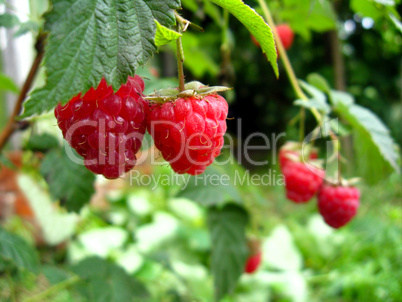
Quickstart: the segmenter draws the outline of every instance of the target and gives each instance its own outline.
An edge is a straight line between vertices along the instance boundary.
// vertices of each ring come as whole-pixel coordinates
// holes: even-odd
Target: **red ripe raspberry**
[[[319,211],[327,224],[334,228],[338,228],[343,226],[349,222],[356,214],[360,203],[359,198],[360,198],[360,194],[359,190],[355,187],[333,186],[329,184],[324,184],[321,188],[318,194],[318,205]]]
[[[309,201],[317,192],[322,184],[325,175],[325,171],[315,167],[310,164],[296,161],[289,161],[282,169],[285,181],[286,193],[287,198],[297,203],[301,203]]]
[[[169,162],[172,168],[176,173],[181,174],[187,173],[193,175],[201,174],[205,171],[206,167],[212,163],[215,157],[219,156],[223,143],[223,136],[227,130],[226,119],[228,112],[228,104],[224,98],[216,94],[211,94],[203,97],[192,96],[180,98],[160,104],[154,104],[150,105],[148,114],[147,129],[154,139],[155,145],[161,152],[164,159]]]
[[[136,162],[136,154],[141,147],[142,139],[146,129],[145,114],[145,102],[141,95],[145,85],[142,78],[137,75],[133,78],[129,77],[127,83],[122,85],[118,91],[114,94],[112,87],[108,85],[103,78],[96,89],[92,88],[82,96],[81,94],[74,97],[63,107],[60,103],[55,109],[55,115],[64,137],[68,142],[84,159],[85,166],[91,171],[97,174],[101,174],[110,179],[116,178],[133,168]]]
[[[251,274],[255,272],[259,266],[261,262],[262,258],[262,252],[261,250],[256,253],[256,254],[249,256],[246,262],[244,272],[245,270],[245,273]]]
[[[286,143],[280,148],[279,155],[279,161],[281,169],[283,170],[283,169],[287,163],[294,161],[300,161],[304,159],[314,160],[318,158],[318,153],[317,149],[312,148],[314,149],[303,150],[306,157],[302,157],[302,147],[300,143],[292,141],[290,141]],[[310,151],[306,153],[306,151]]]
[[[282,43],[285,49],[288,50],[291,46],[293,44],[294,34],[292,29],[286,24],[282,24],[275,27]]]

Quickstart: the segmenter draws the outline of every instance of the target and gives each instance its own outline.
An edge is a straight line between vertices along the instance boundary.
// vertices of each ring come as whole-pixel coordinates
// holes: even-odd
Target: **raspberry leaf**
[[[371,111],[354,103],[354,99],[350,94],[343,92],[331,90],[330,94],[330,98],[336,112],[351,125],[354,139],[355,148],[357,165],[359,174],[370,184],[374,184],[382,180],[393,172],[399,172],[399,166],[398,164],[400,160],[398,152],[396,150],[396,145],[391,137],[388,129],[378,117]]]
[[[211,262],[212,272],[214,278],[215,296],[217,302],[228,294],[233,293],[237,282],[244,269],[245,263],[249,253],[245,233],[245,229],[248,222],[248,214],[242,207],[232,204],[220,208],[214,207],[209,209],[208,218],[208,223],[210,231],[212,244],[212,258]]]
[[[14,164],[4,153],[0,153],[0,172],[4,166],[5,167],[6,167],[13,170],[16,170],[17,168]]]
[[[97,302],[102,301],[118,302],[123,301],[149,301],[150,297],[148,292],[144,286],[132,276],[128,275],[122,268],[107,260],[96,257],[89,257],[80,262],[72,267],[72,271],[82,278],[83,282],[77,283],[77,289],[85,295],[89,301]]]
[[[75,95],[81,92],[85,93],[90,87],[97,87],[102,77],[117,90],[121,84],[127,81],[127,77],[134,74],[138,66],[143,65],[157,49],[154,40],[156,29],[155,19],[166,27],[175,23],[173,9],[179,7],[179,0],[162,1],[156,0],[108,0],[104,1],[94,0],[54,0],[52,10],[47,14],[45,27],[50,33],[44,61],[48,78],[45,86],[34,91],[25,105],[25,111],[21,117],[27,117],[35,114],[39,114],[54,107],[59,102],[65,103]]]
[[[307,82],[311,85],[326,93],[328,93],[330,90],[331,89],[329,84],[327,80],[321,75],[317,73],[312,73],[307,76]]]
[[[156,20],[155,21],[157,28],[155,36],[155,43],[157,47],[159,47],[177,39],[183,35],[162,25]]]
[[[0,91],[9,91],[16,94],[19,93],[19,89],[15,82],[9,77],[3,73],[0,73]]]
[[[27,142],[24,147],[26,149],[34,151],[38,151],[45,152],[51,149],[58,148],[59,146],[59,142],[58,142],[56,137],[46,133],[38,135],[32,135]]]
[[[41,174],[48,182],[50,192],[53,198],[58,199],[64,204],[68,211],[78,212],[83,206],[89,202],[90,198],[94,192],[94,184],[95,176],[91,172],[87,170],[83,163],[79,164],[72,161],[64,150],[56,149],[51,151],[45,156],[40,169]],[[82,158],[71,148],[66,145],[66,150],[76,158]]]
[[[325,115],[329,114],[331,111],[331,109],[327,102],[327,98],[325,94],[314,86],[307,83],[305,81],[299,80],[300,85],[307,94],[311,96],[311,97],[308,101],[301,99],[296,100],[293,105],[301,106],[311,110],[311,109],[315,108],[321,112]]]
[[[25,241],[21,238],[0,228],[0,265],[6,264],[5,265],[9,264],[20,269],[25,269],[30,271],[34,273],[38,273],[39,269],[39,263],[37,255],[35,250]]]
[[[178,197],[184,197],[194,201],[200,204],[208,206],[221,205],[226,202],[231,201],[235,201],[242,204],[242,198],[236,187],[229,181],[225,181],[227,175],[222,173],[214,167],[208,167],[202,175],[192,176],[189,178],[188,182],[178,194]]]
[[[308,109],[312,109],[314,108],[320,111],[325,114],[326,114],[330,113],[330,109],[331,110],[328,104],[324,101],[317,99],[309,99],[308,101],[301,99],[299,99],[294,101],[294,105],[300,106]]]
[[[15,26],[20,24],[20,21],[16,15],[8,13],[5,13],[0,15],[0,27],[11,28]]]
[[[274,70],[276,76],[279,76],[277,61],[277,55],[273,35],[269,26],[265,22],[262,17],[258,14],[250,7],[240,0],[212,0],[210,1],[226,9],[242,23],[258,41],[264,53],[266,53],[269,62]]]
[[[321,103],[326,103],[326,98],[325,94],[314,86],[309,84],[302,80],[299,80],[300,85],[303,89],[305,91],[314,99],[318,100]]]

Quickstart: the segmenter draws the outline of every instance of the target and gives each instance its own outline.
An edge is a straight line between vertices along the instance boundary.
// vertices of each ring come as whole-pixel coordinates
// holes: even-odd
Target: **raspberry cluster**
[[[160,104],[153,104],[149,107],[149,111],[147,125],[148,132],[152,135],[156,146],[161,152],[164,159],[169,162],[173,170],[179,174],[187,173],[193,175],[201,174],[213,161],[220,153],[223,143],[223,136],[227,130],[226,119],[228,112],[228,104],[224,98],[216,94],[199,97],[195,96],[181,97],[177,99]]]
[[[174,95],[166,97],[157,97],[155,102],[145,101],[142,96],[144,85],[142,78],[137,76],[129,77],[127,83],[122,85],[115,94],[111,88],[103,78],[96,89],[92,88],[83,95],[79,94],[73,98],[64,106],[60,104],[55,108],[55,115],[64,137],[68,142],[84,159],[85,166],[91,171],[97,174],[101,174],[110,179],[117,178],[134,167],[136,163],[136,154],[140,149],[144,133],[147,128],[154,140],[157,147],[176,173],[196,175],[204,172],[206,168],[220,153],[223,143],[223,136],[226,131],[226,119],[228,112],[228,104],[224,98],[216,94],[216,91],[225,91],[226,87],[207,87],[198,82],[187,83],[189,89],[179,97],[179,90],[174,90]]]
[[[146,129],[146,115],[145,111],[146,103],[142,97],[144,86],[143,78],[137,76],[129,78],[126,84],[122,85],[118,91],[114,93],[112,87],[108,85],[103,78],[96,89],[92,88],[83,95],[79,94],[73,98],[64,106],[60,104],[55,108],[55,115],[64,137],[68,142],[84,159],[85,166],[91,171],[97,174],[101,174],[110,179],[116,178],[133,168],[136,162],[136,154],[141,147],[142,139]]]
[[[316,149],[312,149],[307,146],[307,152],[303,153],[302,147],[300,143],[292,142],[288,142],[279,150],[279,162],[285,181],[286,194],[287,198],[297,203],[307,202],[317,194],[319,212],[323,217],[325,222],[332,227],[337,228],[345,225],[356,215],[359,204],[360,193],[358,189],[350,185],[351,181],[340,180],[334,181],[334,185],[323,181],[326,173],[317,166],[312,165],[318,158],[318,154]]]

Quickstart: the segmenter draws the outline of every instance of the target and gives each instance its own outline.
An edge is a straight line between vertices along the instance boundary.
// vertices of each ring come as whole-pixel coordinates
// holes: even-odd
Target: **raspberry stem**
[[[308,97],[305,95],[300,86],[285,49],[278,34],[273,18],[267,5],[264,0],[258,0],[259,3],[263,11],[265,18],[267,21],[273,32],[280,56],[292,86],[295,92],[297,97],[305,101],[308,101]],[[334,152],[339,159],[340,157],[340,144],[337,135],[329,128],[329,134],[333,142],[334,148]],[[300,115],[300,139],[302,142],[304,135],[304,125],[305,113],[304,108],[301,108]],[[320,113],[316,108],[312,108],[311,111],[320,126],[322,126],[323,119]],[[338,164],[338,174],[341,178],[341,168]]]
[[[273,18],[267,5],[264,0],[258,0],[259,3],[263,11],[265,17],[274,35],[278,50],[280,54],[281,59],[285,67],[286,72],[297,97],[304,100],[304,101],[308,101],[308,97],[304,93],[301,88],[299,84],[285,49],[278,34]],[[320,113],[313,107],[311,110],[318,123],[321,124],[322,118]],[[305,115],[301,112],[301,119]]]
[[[19,127],[16,127],[17,123],[17,117],[20,113],[22,108],[23,101],[24,101],[31,87],[36,74],[40,66],[44,53],[44,43],[46,39],[47,35],[43,33],[40,33],[37,38],[35,47],[37,51],[37,53],[28,75],[21,90],[17,100],[13,111],[4,129],[0,134],[0,152],[13,133]]]
[[[184,72],[183,68],[184,56],[182,49],[182,42],[180,37],[179,37],[176,42],[177,52],[178,70],[179,88],[179,92],[181,92],[185,90],[184,85],[185,81],[184,80]]]
[[[184,54],[181,37],[179,37],[176,41],[176,51],[178,70],[179,90],[179,92],[185,91],[184,82],[185,84],[184,73],[183,65],[184,61]],[[183,28],[185,31],[186,27],[184,23],[183,25],[182,19],[178,18],[178,14],[176,12],[177,28],[177,32],[182,34]]]

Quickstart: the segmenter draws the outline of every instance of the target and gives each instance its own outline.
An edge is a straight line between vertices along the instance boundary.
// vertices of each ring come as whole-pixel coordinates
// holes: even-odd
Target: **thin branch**
[[[16,127],[18,122],[16,118],[21,112],[23,102],[26,98],[29,91],[31,87],[36,74],[40,66],[44,53],[44,42],[46,38],[46,34],[39,34],[35,46],[37,54],[27,77],[18,97],[13,111],[4,129],[0,134],[0,151],[1,151],[13,133],[19,127]]]
[[[178,71],[179,87],[179,91],[181,92],[185,90],[184,83],[185,85],[184,72],[183,65],[184,61],[184,57],[181,38],[180,36],[176,41],[176,46],[177,50],[176,51],[177,59]]]
[[[267,5],[265,0],[258,0],[259,3],[263,11],[265,19],[273,32],[277,46],[279,52],[287,74],[297,97],[305,101],[308,101],[308,97],[304,93],[301,88],[297,80],[297,78],[288,57],[284,47],[277,32],[275,24],[273,18]],[[318,123],[321,124],[322,119],[320,114],[316,108],[312,108],[311,110]]]

